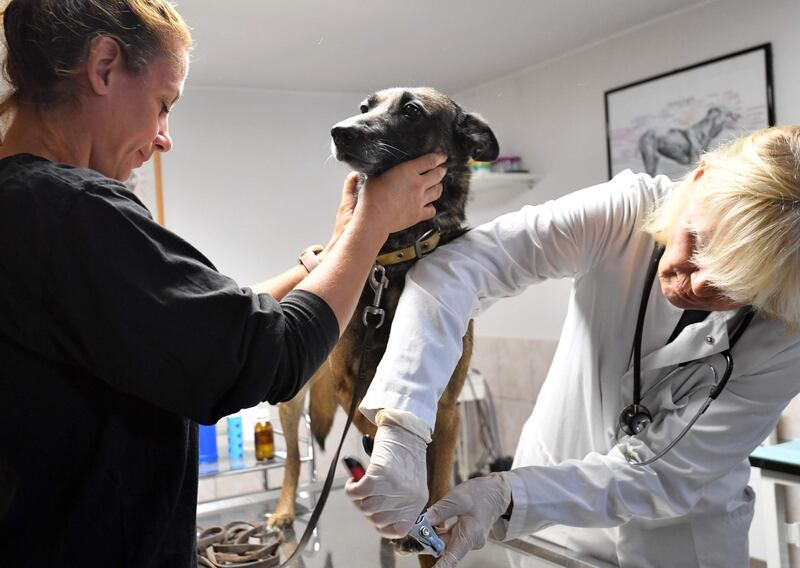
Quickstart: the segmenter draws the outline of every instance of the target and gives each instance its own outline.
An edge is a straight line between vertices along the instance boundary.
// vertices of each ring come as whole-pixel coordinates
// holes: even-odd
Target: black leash
[[[375,331],[383,325],[385,317],[385,311],[380,307],[383,290],[388,287],[388,280],[384,266],[376,263],[373,267],[370,276],[369,282],[375,294],[372,305],[364,308],[362,320],[366,327],[362,344],[357,377],[345,427],[335,453],[330,464],[326,479],[316,505],[301,538],[292,554],[278,568],[285,568],[304,550],[316,527],[326,504],[332,485],[341,450],[354,417],[358,402],[361,398],[366,381],[366,368],[365,363],[366,357],[371,348]]]

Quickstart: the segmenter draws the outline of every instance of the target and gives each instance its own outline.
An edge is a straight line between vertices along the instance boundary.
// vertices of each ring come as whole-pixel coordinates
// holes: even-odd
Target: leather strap
[[[210,568],[271,568],[276,566],[280,563],[278,549],[284,540],[282,532],[277,529],[269,529],[263,524],[257,524],[247,521],[235,521],[222,527],[212,527],[205,529],[198,528],[197,544],[198,554],[198,565]],[[250,544],[250,538],[259,540],[260,544]]]
[[[410,261],[421,258],[434,250],[438,245],[442,234],[437,230],[433,230],[426,233],[421,237],[411,246],[379,255],[376,260],[377,263],[386,266],[397,264]]]
[[[321,491],[317,498],[317,503],[311,514],[305,529],[295,549],[280,566],[280,568],[288,567],[292,562],[304,550],[316,528],[317,524],[326,504],[333,482],[341,451],[350,427],[354,418],[358,403],[366,392],[366,360],[373,348],[374,335],[376,330],[382,322],[382,318],[378,321],[368,317],[365,310],[364,320],[365,328],[361,346],[357,375],[348,412],[348,416],[337,447],[331,461],[327,475]],[[379,293],[376,297],[376,302],[380,303]],[[383,280],[377,286],[383,286]]]

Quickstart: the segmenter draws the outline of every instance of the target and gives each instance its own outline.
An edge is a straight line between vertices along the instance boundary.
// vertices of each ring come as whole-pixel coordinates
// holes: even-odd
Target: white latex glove
[[[438,534],[446,544],[445,551],[433,568],[453,568],[471,550],[482,548],[485,544],[487,535],[496,521],[506,512],[511,502],[511,487],[502,474],[491,474],[488,476],[471,479],[457,486],[446,496],[428,509],[427,516],[432,525],[439,525],[456,516],[458,520],[449,530]]]
[[[398,425],[386,421],[378,427],[374,442],[374,446],[369,465],[363,478],[357,482],[350,481],[346,484],[345,491],[355,504],[375,526],[382,537],[392,539],[406,536],[426,504],[428,498],[426,456],[426,443],[421,437]]]

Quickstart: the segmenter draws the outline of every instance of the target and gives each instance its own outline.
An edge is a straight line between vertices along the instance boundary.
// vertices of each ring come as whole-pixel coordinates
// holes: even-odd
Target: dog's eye
[[[369,110],[369,109],[368,105],[364,104],[360,106],[360,112],[363,114],[367,113]]]
[[[407,103],[402,110],[403,115],[407,118],[412,119],[418,118],[421,114],[421,109],[417,104],[413,103]]]

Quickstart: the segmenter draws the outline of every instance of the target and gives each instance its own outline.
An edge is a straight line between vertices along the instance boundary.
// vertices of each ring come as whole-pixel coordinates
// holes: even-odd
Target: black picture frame
[[[695,167],[699,153],[729,139],[775,124],[771,43],[767,43],[680,68],[605,91],[605,110],[608,174],[610,179],[619,172],[628,169],[653,175],[663,174],[678,180]]]

